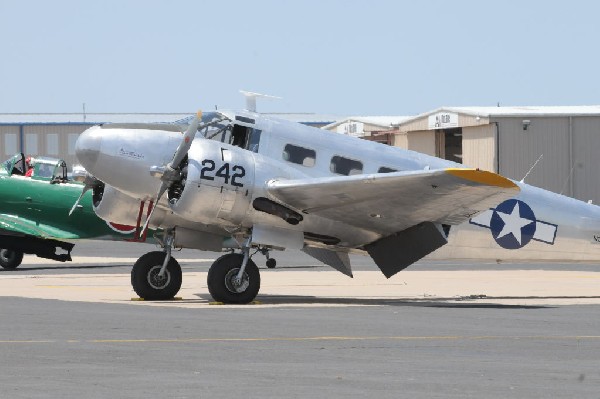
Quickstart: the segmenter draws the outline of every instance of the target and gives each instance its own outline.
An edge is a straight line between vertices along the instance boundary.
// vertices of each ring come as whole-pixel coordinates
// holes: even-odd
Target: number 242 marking
[[[216,177],[220,177],[224,179],[225,184],[230,184],[237,187],[243,187],[243,183],[236,181],[236,179],[242,179],[245,175],[245,170],[242,166],[234,165],[230,168],[229,163],[225,163],[215,172],[213,177],[211,172],[215,171],[216,166],[215,162],[209,159],[207,159],[202,161],[202,166],[200,178],[213,181]]]

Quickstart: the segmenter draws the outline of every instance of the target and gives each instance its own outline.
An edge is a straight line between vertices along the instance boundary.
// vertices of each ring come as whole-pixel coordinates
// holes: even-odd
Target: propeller
[[[144,234],[156,208],[160,199],[166,190],[176,181],[180,178],[181,174],[180,167],[182,162],[190,148],[197,131],[202,115],[202,111],[198,111],[195,118],[193,118],[188,128],[183,135],[182,141],[178,147],[172,159],[164,169],[154,167],[151,169],[151,173],[160,177],[162,183],[155,197],[154,204],[141,230],[140,235]]]
[[[77,199],[73,206],[70,210],[68,215],[71,216],[71,215],[77,207],[82,198],[87,191],[102,183],[92,175],[87,172],[83,167],[79,165],[75,165],[72,172],[73,180],[83,183],[85,183],[81,193]]]

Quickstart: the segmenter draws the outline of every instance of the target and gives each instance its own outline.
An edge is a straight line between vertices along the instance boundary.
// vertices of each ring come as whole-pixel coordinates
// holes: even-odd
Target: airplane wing
[[[268,183],[268,191],[274,198],[304,213],[314,214],[385,235],[395,233],[425,221],[451,225],[460,224],[480,212],[484,211],[517,194],[519,190],[518,186],[508,179],[494,173],[472,169],[457,169],[450,169],[392,173],[281,181],[272,181]]]
[[[266,189],[273,198],[306,214],[313,214],[377,233],[382,238],[372,243],[365,243],[364,248],[388,278],[448,242],[435,225],[457,225],[519,193],[519,187],[510,180],[494,173],[472,169],[451,169],[418,171],[281,181],[269,181]]]
[[[31,220],[6,214],[0,214],[0,234],[8,236],[27,236],[36,237],[44,239],[76,239],[80,237],[77,234],[54,227],[49,225],[41,224]]]
[[[51,226],[37,224],[36,222],[6,214],[0,214],[0,248],[13,250],[36,255],[43,258],[51,259],[63,262],[72,260],[70,254],[74,244],[57,240],[57,239],[74,239],[79,237],[77,235]]]

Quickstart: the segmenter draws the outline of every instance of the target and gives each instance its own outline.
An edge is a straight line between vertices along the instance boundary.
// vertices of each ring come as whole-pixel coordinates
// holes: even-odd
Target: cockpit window
[[[396,172],[399,170],[387,167],[381,167],[378,169],[378,173],[391,173]]]
[[[363,169],[363,164],[359,161],[339,156],[334,156],[331,160],[330,168],[331,172],[342,175],[352,175],[361,174]]]
[[[261,130],[257,129],[252,129],[248,142],[247,149],[253,152],[258,153],[259,147],[260,142]]]
[[[3,162],[2,164],[4,168],[9,175],[24,175],[26,171],[25,168],[25,162],[24,157],[22,153],[18,153],[9,159]]]
[[[284,148],[282,156],[284,160],[304,166],[308,167],[312,167],[315,165],[316,157],[316,153],[314,150],[290,144],[287,144]]]

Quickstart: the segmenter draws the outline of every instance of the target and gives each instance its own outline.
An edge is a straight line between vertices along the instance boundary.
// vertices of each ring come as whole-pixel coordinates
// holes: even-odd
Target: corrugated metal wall
[[[476,127],[463,127],[462,132],[463,164],[472,167],[495,172],[496,170],[496,155],[495,124],[488,124],[488,125]]]
[[[572,117],[572,160],[573,170],[571,180],[568,185],[572,187],[575,197],[585,201],[592,200],[596,204],[600,204],[600,187],[598,173],[600,170],[600,117]]]
[[[430,155],[435,156],[436,154],[436,149],[435,130],[425,130],[423,131],[416,131],[408,133],[408,149]]]
[[[409,149],[408,146],[408,138],[407,134],[403,133],[398,133],[400,134],[394,134],[392,137],[392,141],[391,145],[405,149]]]
[[[9,158],[20,150],[20,133],[19,126],[0,126],[0,161],[5,160]]]
[[[498,141],[500,174],[516,180],[521,180],[542,153],[543,158],[526,179],[526,183],[556,192],[560,192],[568,181],[570,167],[569,162],[569,117],[505,117],[495,119],[499,125]],[[527,130],[523,129],[523,120],[530,120]],[[564,191],[567,195],[571,193]]]
[[[80,133],[89,127],[88,125],[58,125],[26,125],[23,127],[24,145],[24,154],[34,156],[46,156],[64,159],[67,163],[69,170],[72,170],[72,165],[78,163],[75,153],[75,142]]]

